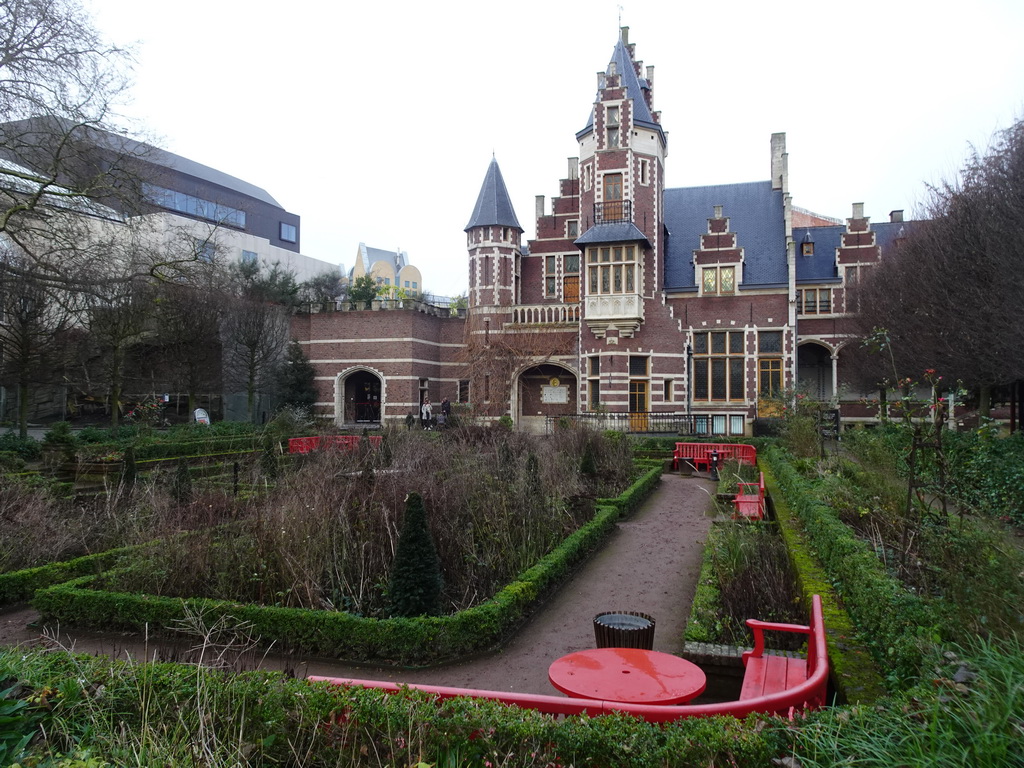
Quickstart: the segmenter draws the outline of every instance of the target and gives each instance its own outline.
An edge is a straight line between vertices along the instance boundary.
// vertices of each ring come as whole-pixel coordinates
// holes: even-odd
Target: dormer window
[[[807,257],[814,255],[814,242],[809,230],[807,230],[801,241],[801,255]]]

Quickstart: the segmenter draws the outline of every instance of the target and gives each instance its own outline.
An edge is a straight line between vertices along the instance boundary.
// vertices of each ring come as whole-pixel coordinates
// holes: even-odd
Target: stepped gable
[[[786,285],[788,281],[783,192],[773,188],[770,181],[669,189],[664,191],[666,238],[665,290],[698,290],[694,278],[694,251],[701,247],[701,236],[708,233],[708,220],[713,214],[715,205],[722,205],[722,215],[730,221],[729,231],[737,236],[738,246],[744,250],[742,288]]]

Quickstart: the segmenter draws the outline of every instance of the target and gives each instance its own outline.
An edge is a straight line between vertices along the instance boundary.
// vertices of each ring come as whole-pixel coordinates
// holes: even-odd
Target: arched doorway
[[[798,347],[797,362],[798,369],[797,374],[799,390],[817,400],[830,400],[835,394],[832,353],[827,347],[817,343],[807,343]]]
[[[520,429],[531,432],[542,433],[546,431],[548,417],[577,414],[578,405],[577,400],[578,382],[576,373],[567,367],[552,363],[546,363],[526,368],[518,375],[514,389],[514,406],[513,411]]]
[[[336,393],[335,421],[339,424],[380,424],[383,406],[383,381],[380,375],[368,369],[357,369],[339,375]]]

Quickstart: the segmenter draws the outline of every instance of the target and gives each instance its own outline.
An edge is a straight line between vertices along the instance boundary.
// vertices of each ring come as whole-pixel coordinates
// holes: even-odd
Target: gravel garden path
[[[547,668],[553,660],[570,652],[594,646],[593,617],[603,610],[635,610],[654,616],[656,623],[654,649],[677,654],[682,650],[685,626],[701,565],[715,484],[708,479],[667,474],[642,509],[621,523],[597,553],[569,581],[562,586],[503,649],[456,664],[417,670],[349,666],[323,659],[249,652],[231,660],[235,666],[286,669],[298,676],[312,674],[546,694],[556,694],[547,679]],[[132,634],[90,632],[36,627],[37,613],[23,606],[0,614],[0,645],[45,643],[85,652],[142,659],[185,660],[189,646],[158,644]]]

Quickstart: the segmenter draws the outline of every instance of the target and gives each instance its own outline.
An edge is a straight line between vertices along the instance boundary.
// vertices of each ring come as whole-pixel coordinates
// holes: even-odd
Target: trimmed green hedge
[[[96,587],[100,579],[95,574],[37,591],[33,604],[47,620],[92,627],[172,627],[189,613],[202,615],[209,623],[222,617],[251,625],[250,633],[282,649],[378,664],[425,665],[455,659],[499,646],[534,609],[540,597],[563,580],[567,573],[605,539],[625,510],[632,510],[650,493],[660,478],[660,465],[648,469],[624,494],[608,505],[599,506],[594,517],[487,602],[450,616],[383,619],[362,618],[341,612],[249,605],[199,598],[180,599],[105,591]]]
[[[772,474],[770,489],[778,512],[781,506],[783,518],[791,514],[799,523],[799,529],[791,525],[787,541],[792,552],[799,540],[806,539],[806,552],[818,557],[825,570],[813,575],[814,583],[821,585],[832,584],[846,609],[869,644],[877,661],[887,673],[890,683],[898,684],[919,674],[922,657],[921,642],[941,639],[941,623],[935,613],[920,599],[887,573],[875,554],[820,498],[813,488],[792,466],[781,449],[773,447],[760,454],[767,467],[766,484]]]
[[[819,594],[822,598],[824,622],[826,629],[833,680],[843,699],[851,703],[872,703],[885,695],[885,685],[867,645],[859,638],[858,629],[845,609],[841,599],[815,554],[814,550],[792,508],[795,487],[790,485],[788,491],[783,490],[772,471],[765,466],[764,471],[766,490],[771,497],[779,528],[795,571],[800,591],[809,610],[811,594]],[[770,454],[777,463],[779,457]]]
[[[127,547],[80,557],[72,560],[0,574],[0,607],[11,604],[30,600],[37,590],[91,574],[95,575],[110,567],[135,548]]]
[[[718,632],[713,623],[717,621],[720,609],[720,586],[714,570],[714,557],[713,544],[718,529],[712,523],[704,549],[701,570],[698,579],[684,636],[685,642],[714,643],[718,641]]]
[[[639,478],[618,497],[597,499],[596,504],[604,506],[613,506],[624,516],[632,513],[645,501],[659,483],[663,469],[664,461],[659,459],[639,459],[635,462],[642,472]]]

